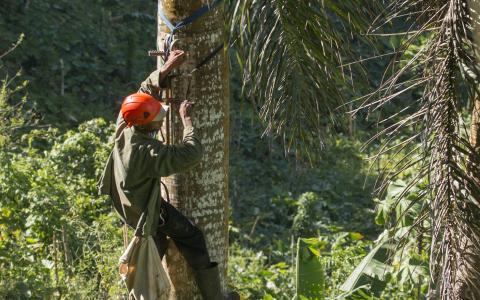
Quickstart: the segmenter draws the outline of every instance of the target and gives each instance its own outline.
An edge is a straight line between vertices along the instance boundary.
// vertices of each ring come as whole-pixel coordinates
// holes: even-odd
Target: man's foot
[[[240,295],[236,292],[230,292],[227,294],[223,294],[221,291],[219,274],[218,267],[218,263],[212,263],[211,267],[203,270],[196,270],[196,280],[201,293],[204,300],[240,300]]]
[[[226,300],[239,300],[241,299],[239,294],[237,292],[233,291],[234,292],[230,292],[223,298]]]

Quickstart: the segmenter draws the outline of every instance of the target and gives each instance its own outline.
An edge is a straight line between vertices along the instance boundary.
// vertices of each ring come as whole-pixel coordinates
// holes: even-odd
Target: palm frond
[[[345,89],[352,81],[349,70],[353,66],[341,67],[346,57],[351,54],[348,50],[349,41],[353,40],[352,33],[366,31],[375,11],[379,10],[376,4],[366,0],[344,1],[296,1],[292,0],[270,1],[243,0],[238,2],[232,17],[236,26],[232,26],[232,36],[239,35],[240,41],[237,45],[238,56],[243,69],[243,83],[247,96],[255,103],[262,121],[266,124],[265,133],[283,137],[287,150],[294,149],[316,150],[323,145],[326,129],[338,125],[337,115],[341,110],[337,109],[343,102]]]
[[[406,38],[399,53],[404,53],[412,44],[419,44],[420,39],[427,39],[426,43],[413,57],[406,61],[400,55],[393,60],[385,80],[375,96],[368,97],[362,107],[369,110],[380,109],[389,103],[398,100],[399,96],[421,87],[424,95],[415,101],[412,108],[404,110],[402,119],[382,132],[391,138],[391,143],[405,144],[397,140],[408,141],[418,136],[423,146],[421,152],[412,151],[407,158],[402,160],[402,164],[385,176],[391,180],[399,173],[411,167],[412,160],[420,163],[420,176],[413,178],[405,192],[416,183],[428,177],[429,183],[426,188],[430,195],[430,201],[422,213],[430,215],[432,241],[430,262],[431,274],[430,292],[432,297],[437,299],[473,299],[480,298],[480,273],[477,269],[480,265],[480,206],[478,200],[480,188],[477,182],[471,178],[468,162],[478,156],[468,141],[468,132],[463,124],[462,113],[468,98],[472,99],[478,95],[478,71],[475,67],[475,46],[471,38],[472,30],[470,13],[466,0],[417,0],[413,1],[394,0],[386,10],[390,12],[386,22],[409,21],[408,31],[402,33]],[[396,150],[396,146],[384,145],[379,155]],[[381,28],[385,20],[379,20],[377,28]],[[406,136],[405,132],[414,132]]]

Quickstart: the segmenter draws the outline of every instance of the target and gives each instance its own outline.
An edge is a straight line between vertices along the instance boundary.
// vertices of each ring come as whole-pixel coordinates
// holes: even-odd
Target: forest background
[[[157,1],[102,0],[20,1],[6,0],[0,3],[0,116],[0,268],[0,298],[11,299],[111,299],[121,298],[125,292],[117,273],[117,260],[123,248],[121,226],[108,198],[97,196],[96,183],[112,144],[113,121],[124,96],[136,90],[139,84],[155,67],[155,61],[145,54],[155,46]],[[378,121],[402,108],[391,102],[381,110],[339,115],[336,125],[324,130],[323,148],[303,153],[301,147],[286,152],[284,139],[275,135],[264,135],[265,123],[258,115],[258,107],[244,84],[242,48],[229,49],[231,60],[230,193],[231,216],[230,226],[229,284],[247,299],[292,299],[298,291],[298,245],[303,245],[315,263],[311,275],[317,287],[315,292],[304,291],[306,299],[310,293],[320,293],[322,298],[347,298],[422,299],[426,297],[429,275],[428,234],[407,237],[401,250],[385,244],[385,234],[398,238],[414,223],[421,211],[422,202],[415,201],[426,181],[418,181],[407,193],[403,193],[409,179],[418,177],[414,167],[402,171],[391,184],[376,190],[385,170],[392,170],[404,156],[387,154],[370,161],[381,148],[382,136],[367,144],[373,135],[395,123],[395,117],[379,125]],[[391,57],[379,56],[362,64],[368,80],[338,88],[347,100],[355,99],[379,87]],[[402,44],[402,38],[396,35],[389,35],[378,40],[375,48],[352,37],[349,41],[355,46],[358,59],[391,52]],[[421,89],[413,88],[399,97],[399,103],[416,102],[422,95]],[[421,42],[411,46],[403,53],[407,58],[415,55],[422,46]],[[405,24],[392,21],[390,31],[401,31]],[[413,151],[420,143],[419,139],[401,152]],[[401,128],[405,136],[415,131],[415,126]],[[386,225],[398,224],[398,219],[402,226],[386,229]],[[358,105],[353,101],[348,108],[353,111]],[[343,25],[339,18],[337,25],[341,32]]]

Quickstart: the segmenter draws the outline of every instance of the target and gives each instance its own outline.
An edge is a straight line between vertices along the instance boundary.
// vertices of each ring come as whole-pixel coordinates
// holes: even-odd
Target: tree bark
[[[194,125],[199,132],[204,149],[204,155],[200,164],[190,171],[172,176],[163,179],[167,187],[171,203],[185,215],[193,220],[204,233],[211,260],[219,263],[220,274],[223,288],[226,289],[226,274],[228,251],[228,160],[229,128],[229,100],[228,79],[229,73],[226,55],[222,50],[205,65],[191,75],[186,75],[214,49],[225,40],[224,31],[223,8],[219,6],[176,33],[174,48],[185,50],[188,60],[180,67],[172,81],[171,96],[173,100],[171,112],[163,129],[167,140],[173,144],[181,142],[183,128],[178,115],[178,101],[187,98],[195,102]],[[170,240],[166,258],[167,269],[174,286],[171,299],[201,299],[191,270]],[[181,20],[203,5],[208,3],[207,0],[159,0],[158,7],[173,24]],[[164,41],[170,31],[159,17],[157,42],[159,49],[163,49]],[[159,66],[163,62],[159,58]]]

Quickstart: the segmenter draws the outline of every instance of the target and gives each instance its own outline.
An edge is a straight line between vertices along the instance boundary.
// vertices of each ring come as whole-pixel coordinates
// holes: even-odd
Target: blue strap
[[[181,21],[174,25],[170,21],[161,10],[157,11],[159,16],[164,22],[173,34],[176,30],[177,30],[187,25],[192,23],[199,18],[217,6],[223,0],[215,0],[210,4],[208,4],[201,7],[192,13],[192,14]]]
[[[158,14],[159,16],[164,22],[170,30],[170,31],[174,32],[175,31],[175,27],[165,15],[163,12],[164,11],[158,10]]]
[[[193,14],[176,24],[176,29],[179,29],[187,25],[192,23],[199,18],[208,12],[216,7],[223,0],[215,0],[210,4],[208,4],[203,6],[196,10]]]

